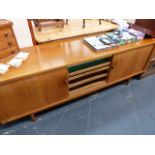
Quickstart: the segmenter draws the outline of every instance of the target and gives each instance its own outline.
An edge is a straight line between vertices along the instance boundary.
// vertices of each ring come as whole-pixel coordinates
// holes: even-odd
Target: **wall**
[[[135,19],[126,19],[128,22],[133,24],[134,22],[135,24]]]
[[[19,45],[21,49],[23,47],[31,46],[33,45],[32,42],[31,37],[28,26],[26,18],[24,21],[24,19],[20,20],[8,19],[10,20],[14,23],[13,26],[14,31]]]

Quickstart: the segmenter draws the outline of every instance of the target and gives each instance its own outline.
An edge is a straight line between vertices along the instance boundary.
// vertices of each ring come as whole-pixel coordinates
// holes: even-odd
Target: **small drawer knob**
[[[11,54],[15,54],[15,51],[11,51]]]
[[[8,45],[11,46],[12,44],[12,42],[8,42]]]
[[[9,34],[7,32],[3,34],[5,35],[3,36],[8,37]]]

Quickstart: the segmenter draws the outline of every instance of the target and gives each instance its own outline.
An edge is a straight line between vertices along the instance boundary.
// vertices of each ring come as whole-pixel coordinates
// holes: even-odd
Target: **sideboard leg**
[[[85,19],[83,19],[83,28],[85,28]]]
[[[33,122],[34,121],[36,120],[35,114],[34,114],[30,115],[30,116]]]
[[[142,80],[144,78],[144,74],[141,74],[137,76],[138,81],[139,80]]]
[[[126,81],[126,85],[130,85],[129,84],[132,78],[130,78]]]
[[[68,23],[68,19],[66,19],[66,26]]]

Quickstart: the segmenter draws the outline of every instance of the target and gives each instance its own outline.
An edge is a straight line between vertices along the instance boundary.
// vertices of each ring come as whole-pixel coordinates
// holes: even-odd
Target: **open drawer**
[[[91,61],[84,63],[72,66],[68,68],[68,78],[69,88],[70,92],[77,89],[80,89],[87,86],[92,84],[97,83],[100,81],[107,82],[107,77],[110,69],[111,63],[112,55],[109,56],[92,61]]]

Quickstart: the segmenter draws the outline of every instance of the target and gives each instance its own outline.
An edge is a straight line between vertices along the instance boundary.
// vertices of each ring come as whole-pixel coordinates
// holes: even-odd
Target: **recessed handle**
[[[68,84],[68,79],[65,79],[64,82],[66,84]]]
[[[114,68],[111,64],[110,69],[111,70],[115,69]]]

